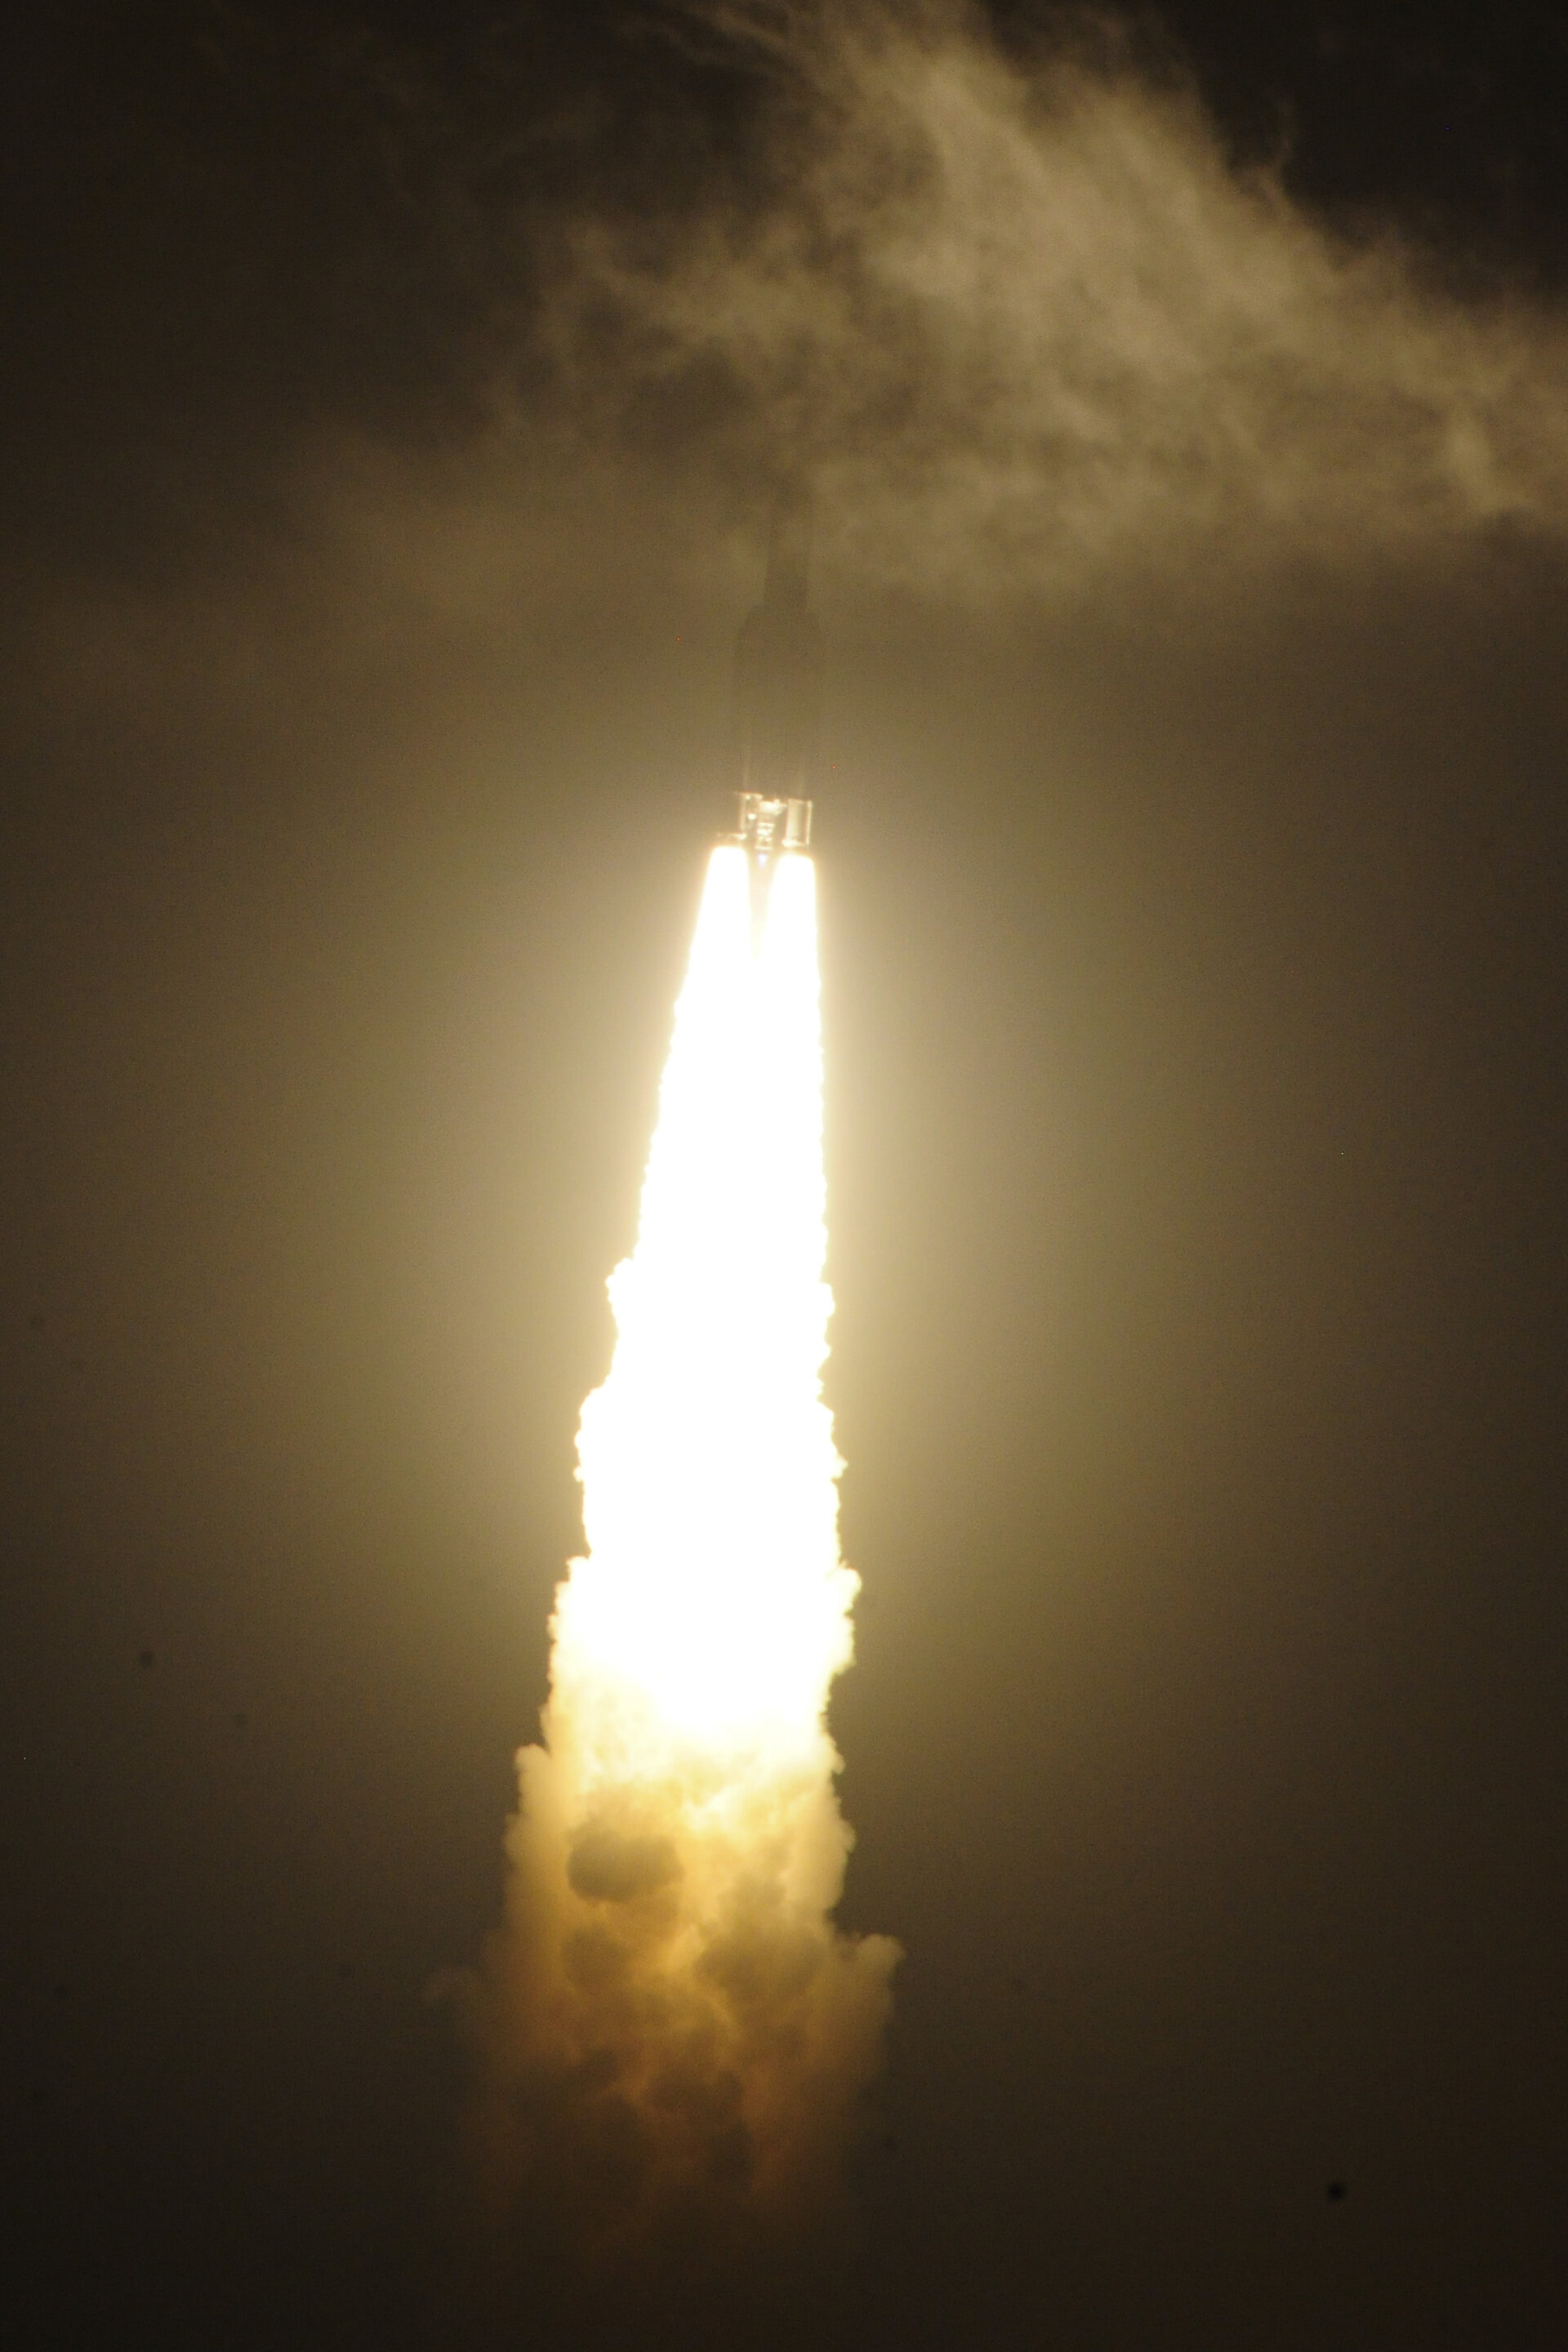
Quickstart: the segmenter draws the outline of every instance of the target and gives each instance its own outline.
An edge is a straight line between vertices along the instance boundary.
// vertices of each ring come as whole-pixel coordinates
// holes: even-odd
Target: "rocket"
[[[809,844],[812,812],[810,794],[816,760],[822,701],[822,649],[820,633],[807,600],[812,521],[810,493],[798,484],[786,482],[777,493],[772,520],[763,599],[743,622],[736,646],[734,674],[734,756],[738,807],[734,839],[763,867],[783,852],[805,849]]]

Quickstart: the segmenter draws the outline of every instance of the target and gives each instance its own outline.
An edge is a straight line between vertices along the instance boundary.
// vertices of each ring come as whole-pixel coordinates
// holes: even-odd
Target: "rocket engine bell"
[[[786,485],[778,493],[772,520],[763,596],[742,626],[736,647],[734,680],[734,765],[739,807],[735,838],[760,859],[808,846],[812,809],[809,794],[816,766],[821,714],[823,658],[820,632],[807,602],[812,520],[809,493],[798,485]]]
[[[802,798],[773,799],[761,794],[742,793],[737,795],[737,829],[732,838],[757,858],[765,860],[784,852],[804,850],[809,846],[813,803]]]

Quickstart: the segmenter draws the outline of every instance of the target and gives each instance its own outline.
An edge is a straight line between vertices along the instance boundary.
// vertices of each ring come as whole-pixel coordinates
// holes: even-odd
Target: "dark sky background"
[[[1556,2346],[1565,2327],[1565,765],[1568,501],[1554,434],[1568,382],[1568,9],[1173,5],[1119,31],[893,11],[1033,89],[1076,70],[1107,104],[1048,108],[1038,136],[1089,157],[1079,205],[1042,198],[1085,307],[1061,382],[1113,424],[1044,400],[1057,300],[1001,272],[988,292],[972,221],[910,165],[922,255],[956,222],[952,312],[894,312],[878,204],[814,32],[758,9],[66,5],[5,33],[1,1939],[9,2191],[0,2331],[17,2347],[462,2347],[448,2246],[460,2070],[433,1974],[472,1958],[498,1905],[513,1749],[535,1734],[550,1592],[578,1536],[573,1443],[637,1185],[705,842],[720,816],[732,634],[757,588],[771,468],[804,460],[822,484],[820,603],[831,658],[819,822],[846,1549],[866,1580],[834,1721],[858,1844],[843,1916],[905,1943],[854,2291],[819,2339],[871,2347]],[[1251,190],[1282,284],[1335,255],[1364,291],[1172,357],[1115,288],[1183,323],[1236,279],[1220,231],[1192,230],[1191,281],[1115,226]],[[922,346],[980,320],[973,373],[948,383]],[[1429,384],[1450,492],[1412,458]],[[809,330],[779,331],[773,291],[804,285]]]

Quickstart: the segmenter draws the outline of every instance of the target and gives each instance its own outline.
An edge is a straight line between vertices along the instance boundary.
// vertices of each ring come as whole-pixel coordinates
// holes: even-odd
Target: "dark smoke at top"
[[[91,183],[60,176],[42,109],[16,142],[25,354],[5,396],[32,459],[11,481],[9,524],[71,565],[118,564],[147,587],[195,559],[254,586],[273,568],[354,576],[366,593],[444,601],[460,571],[474,603],[603,595],[606,533],[622,588],[646,565],[741,591],[780,466],[813,469],[824,583],[963,601],[1095,595],[1110,581],[1438,556],[1479,532],[1556,535],[1568,513],[1568,447],[1556,392],[1568,346],[1555,306],[1515,289],[1453,291],[1408,234],[1363,213],[1352,232],[1300,208],[1273,161],[1237,162],[1168,42],[1101,20],[1047,14],[1035,30],[935,1],[916,6],[711,6],[379,23],[202,6],[173,15],[153,47],[134,17],[89,14],[43,41],[65,105],[84,44],[115,67],[95,81]]]

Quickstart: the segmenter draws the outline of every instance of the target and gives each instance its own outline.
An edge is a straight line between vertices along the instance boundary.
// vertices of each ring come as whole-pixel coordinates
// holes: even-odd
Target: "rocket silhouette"
[[[786,482],[778,491],[772,518],[763,597],[744,621],[736,646],[734,675],[734,789],[768,803],[806,799],[812,791],[821,719],[823,656],[820,632],[807,603],[813,516],[809,491],[799,483]]]

